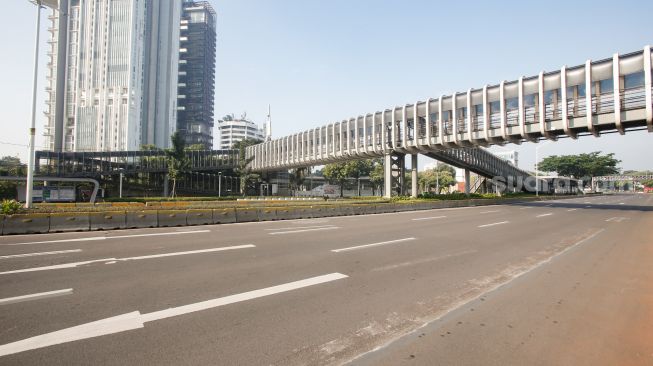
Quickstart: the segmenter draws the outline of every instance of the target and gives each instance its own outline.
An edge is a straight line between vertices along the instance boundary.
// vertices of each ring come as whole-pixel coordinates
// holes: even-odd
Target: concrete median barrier
[[[301,218],[316,218],[327,217],[328,215],[326,211],[326,207],[318,205],[318,206],[303,207],[302,209],[302,213],[303,217]]]
[[[187,225],[202,225],[213,224],[213,209],[190,209],[186,211],[186,219]]]
[[[356,209],[351,205],[343,205],[345,206],[340,206],[340,212],[342,216],[352,216],[356,214]]]
[[[224,209],[213,209],[213,224],[218,224],[233,223],[237,222],[235,211],[235,209],[231,208]]]
[[[342,216],[342,212],[340,210],[338,206],[331,205],[329,206],[322,206],[321,209],[319,218],[320,217],[327,217]]]
[[[364,213],[367,214],[375,214],[377,213],[376,209],[376,205],[374,204],[365,204],[364,207]]]
[[[381,214],[382,213],[390,213],[397,212],[397,207],[398,205],[394,203],[385,203],[387,204],[378,205]]]
[[[304,214],[304,208],[296,207],[289,207],[285,208],[276,208],[276,216],[277,220],[289,220],[307,218]]]
[[[90,230],[104,230],[119,229],[123,229],[127,227],[126,222],[127,213],[123,211],[109,211],[107,212],[93,212],[89,213],[90,223]]]
[[[158,227],[168,227],[183,226],[187,225],[187,214],[185,210],[157,210]]]
[[[50,213],[50,225],[49,232],[60,232],[83,231],[90,231],[90,220],[89,213],[80,213],[71,212],[67,213]]]
[[[272,221],[277,220],[277,210],[274,208],[261,208],[257,210],[258,220],[261,221]]]
[[[20,234],[49,233],[50,215],[48,214],[16,214],[14,215],[7,215],[4,220],[3,227],[3,235]]]
[[[303,206],[297,209],[300,213],[302,219],[308,219],[315,218],[324,217],[324,213],[322,213],[322,206]]]
[[[157,211],[153,210],[145,210],[141,211],[128,211],[126,218],[126,228],[149,228],[158,227],[158,216]]]
[[[4,214],[0,214],[0,235],[4,234],[3,233],[4,220],[5,216]]]
[[[360,204],[356,204],[351,206],[350,205],[353,214],[356,215],[361,215],[366,214],[365,209],[365,205]]]
[[[254,208],[237,208],[235,209],[236,213],[236,218],[237,222],[252,222],[259,221],[258,216],[258,209]]]

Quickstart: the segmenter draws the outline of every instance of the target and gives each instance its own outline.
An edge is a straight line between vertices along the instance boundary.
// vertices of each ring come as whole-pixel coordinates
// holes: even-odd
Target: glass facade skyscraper
[[[187,145],[196,144],[201,144],[207,149],[213,149],[215,67],[216,55],[216,14],[208,2],[185,1],[183,5],[180,35],[180,54],[177,128],[184,136]]]

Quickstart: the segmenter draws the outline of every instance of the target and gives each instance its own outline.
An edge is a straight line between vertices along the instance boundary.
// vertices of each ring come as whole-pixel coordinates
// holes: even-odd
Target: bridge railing
[[[37,151],[35,168],[36,174],[64,177],[93,177],[104,175],[118,174],[167,172],[167,159],[164,151],[123,151],[101,152],[67,152]],[[203,151],[190,151],[186,152],[190,165],[190,169],[194,171],[205,171],[225,169],[231,169],[237,166],[239,157],[238,150],[207,150]]]
[[[247,155],[255,157],[251,167],[258,170],[319,164],[338,160],[379,156],[392,151],[402,152],[433,151],[459,146],[479,146],[543,138],[552,139],[564,135],[575,137],[579,134],[599,134],[603,131],[616,130],[623,134],[626,130],[646,128],[653,132],[653,95],[651,77],[651,49],[648,45],[643,50],[623,55],[616,54],[609,58],[572,67],[563,67],[559,70],[479,88],[370,113],[253,146],[247,149]]]

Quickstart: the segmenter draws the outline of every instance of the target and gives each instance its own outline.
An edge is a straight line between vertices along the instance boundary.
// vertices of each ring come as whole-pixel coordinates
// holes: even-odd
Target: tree
[[[191,144],[184,149],[187,151],[202,151],[207,150],[205,146],[202,144]]]
[[[143,151],[160,151],[161,149],[156,146],[157,145],[151,144],[143,144],[140,146],[140,150]]]
[[[304,182],[306,178],[311,172],[311,167],[303,167],[301,168],[291,169],[289,175],[290,184],[292,189],[298,190]]]
[[[645,180],[641,182],[645,187],[649,188],[653,188],[653,179],[649,180]]]
[[[171,193],[171,197],[174,198],[176,194],[176,184],[177,180],[181,175],[184,172],[190,167],[190,163],[184,150],[185,144],[183,136],[177,132],[176,132],[171,136],[172,148],[165,150],[167,161],[168,172],[169,178],[173,180],[173,185]]]
[[[355,178],[357,181],[357,192],[358,196],[361,196],[360,178],[364,176],[368,176],[372,169],[372,164],[370,160],[354,160],[348,161],[345,165],[345,175],[350,178]]]
[[[18,157],[9,156],[5,156],[0,159],[0,175],[21,176],[26,175],[26,166],[22,163]]]
[[[0,158],[0,176],[25,176],[27,172],[26,166],[22,163],[18,157],[6,156]],[[0,199],[15,199],[17,194],[17,184],[12,181],[0,182]]]
[[[238,164],[234,172],[240,177],[240,194],[245,195],[249,189],[254,192],[256,191],[255,187],[261,180],[260,174],[252,173],[249,163],[253,160],[253,157],[247,157],[246,152],[246,148],[260,143],[260,141],[253,139],[246,139],[234,143],[232,148],[238,151],[239,155]]]
[[[419,184],[424,186],[426,191],[430,191],[431,187],[439,187],[439,191],[435,192],[439,194],[442,190],[455,185],[456,184],[455,175],[455,170],[449,166],[438,166],[438,168],[430,169],[420,173],[418,176]],[[454,172],[452,175],[452,169]]]
[[[340,163],[333,163],[325,165],[323,172],[324,177],[332,184],[338,184],[340,187],[340,197],[343,197],[344,193],[344,184],[346,180],[347,176],[346,165],[347,163],[342,162]]]
[[[372,184],[373,195],[375,195],[377,189],[380,189],[384,182],[384,169],[383,164],[381,159],[373,159],[371,162],[372,168],[369,174],[370,180]]]
[[[577,179],[583,179],[583,184],[586,185],[591,181],[590,177],[619,174],[619,170],[616,166],[622,161],[615,159],[613,153],[603,155],[599,152],[593,152],[588,154],[569,155],[559,156],[556,155],[547,157],[539,164],[538,170],[552,172],[556,172],[561,176],[573,177]]]

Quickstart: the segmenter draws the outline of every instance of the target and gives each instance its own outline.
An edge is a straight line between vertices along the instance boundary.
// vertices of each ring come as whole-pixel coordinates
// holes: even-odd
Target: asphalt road
[[[0,365],[228,365],[376,364],[457,365],[653,365],[653,194],[583,198],[535,203],[317,219],[171,228],[0,237]]]

